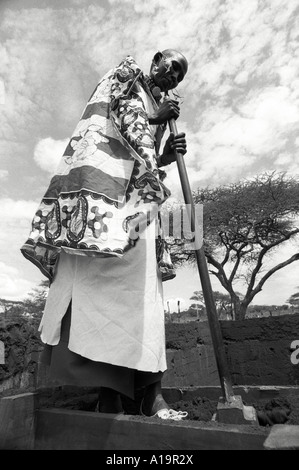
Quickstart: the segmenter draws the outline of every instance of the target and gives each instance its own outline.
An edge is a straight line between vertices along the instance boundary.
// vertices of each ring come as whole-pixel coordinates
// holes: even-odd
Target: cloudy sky
[[[187,167],[192,189],[229,183],[273,169],[299,174],[299,0],[37,0],[0,0],[0,224],[0,298],[20,300],[44,278],[36,267],[22,257],[19,249],[29,234],[31,219],[90,95],[100,78],[130,53],[147,73],[152,57],[157,50],[172,48],[181,50],[189,61],[189,72],[178,90],[183,99],[178,128],[186,133],[188,141]],[[299,262],[273,276],[254,302],[283,304],[299,285]],[[180,269],[175,280],[164,283],[165,300],[170,299],[173,304],[179,299],[188,304],[193,291],[201,289],[197,269]],[[176,164],[168,170],[168,183],[175,199],[182,199]],[[295,249],[289,246],[280,253],[281,259]],[[212,280],[214,289],[221,290],[217,281]]]

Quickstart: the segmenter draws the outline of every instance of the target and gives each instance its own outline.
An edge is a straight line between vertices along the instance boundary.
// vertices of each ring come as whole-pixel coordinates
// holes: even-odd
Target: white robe
[[[165,334],[162,282],[160,273],[157,268],[155,249],[155,239],[152,232],[155,227],[151,224],[147,229],[147,235],[139,240],[134,248],[130,250],[121,258],[99,258],[67,254],[62,251],[59,262],[56,276],[50,288],[42,320],[40,325],[41,339],[45,344],[54,345],[59,343],[61,322],[71,299],[72,301],[72,316],[68,349],[89,359],[144,371],[155,372],[166,370]]]
[[[54,280],[50,288],[43,317],[40,325],[41,339],[46,344],[57,345],[60,339],[61,322],[69,304],[72,299],[72,309],[70,333],[68,348],[75,353],[92,360],[149,372],[166,371],[166,354],[163,294],[161,273],[157,266],[155,240],[155,220],[145,230],[135,247],[126,252],[123,257],[114,257],[102,258],[72,254],[67,254],[62,248]],[[153,112],[152,102],[141,88],[141,93],[148,113]],[[138,189],[134,188],[130,201],[132,204],[138,200]],[[154,140],[157,126],[149,126]],[[147,170],[142,167],[138,176]]]

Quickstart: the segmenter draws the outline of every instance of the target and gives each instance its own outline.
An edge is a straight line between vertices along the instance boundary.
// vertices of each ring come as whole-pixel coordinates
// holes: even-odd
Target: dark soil
[[[284,398],[279,398],[273,399],[269,401],[264,404],[258,403],[254,405],[257,411],[257,415],[259,420],[259,424],[265,426],[271,426],[275,424],[292,424],[299,425],[299,397],[289,397],[288,399]]]
[[[188,411],[188,419],[191,420],[203,421],[207,422],[212,420],[213,416],[216,412],[217,406],[217,402],[204,397],[198,397],[188,401],[181,400],[175,403],[171,403],[170,407],[177,411]]]
[[[257,413],[258,422],[260,426],[271,426],[275,424],[294,424],[299,425],[299,403],[298,396],[294,399],[279,398],[270,400],[265,403],[244,403],[244,405],[253,406]],[[199,397],[194,399],[191,401],[180,401],[170,405],[175,410],[188,411],[188,419],[192,420],[207,421],[212,420],[213,416],[216,412],[217,406],[217,402],[204,398]]]
[[[248,402],[242,401],[244,405],[252,406],[256,409],[259,425],[264,427],[271,426],[275,424],[292,424],[299,425],[299,396],[295,394],[287,397],[283,397],[255,402]],[[95,411],[98,407],[98,393],[85,392],[79,389],[77,394],[70,394],[62,386],[61,388],[40,392],[39,403],[41,407],[51,407],[73,409],[85,411]],[[218,402],[205,397],[197,396],[190,400],[183,400],[168,404],[172,409],[184,411],[188,412],[188,420],[207,422],[211,422],[216,412]],[[137,396],[135,401],[123,396],[122,401],[125,414],[132,415],[140,415],[140,406],[143,395],[141,393]]]

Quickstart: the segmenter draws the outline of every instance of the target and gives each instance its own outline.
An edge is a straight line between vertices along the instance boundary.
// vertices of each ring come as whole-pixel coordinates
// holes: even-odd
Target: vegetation
[[[298,307],[299,309],[299,292],[297,292],[290,296],[290,297],[287,301],[291,306]]]
[[[27,298],[23,302],[24,307],[26,312],[30,314],[39,316],[43,312],[45,305],[48,292],[49,284],[49,280],[42,280],[38,287],[34,288],[29,293]]]
[[[232,319],[232,309],[231,300],[229,295],[218,291],[214,291],[213,294],[217,313],[219,318]],[[192,304],[190,308],[196,308],[198,312],[198,317],[206,316],[206,311],[204,305],[204,297],[202,291],[195,291],[189,300],[193,300],[197,302],[196,304]],[[200,310],[201,314],[199,314]]]
[[[204,211],[203,226],[204,250],[211,274],[216,277],[229,296],[232,309],[232,315],[234,319],[244,319],[248,308],[257,294],[262,291],[265,284],[274,273],[299,260],[298,244],[294,246],[294,252],[291,256],[276,264],[271,264],[272,257],[285,243],[295,239],[299,233],[299,180],[284,173],[273,172],[260,175],[255,178],[226,186],[221,186],[214,189],[198,189],[193,195],[195,204],[203,204]],[[176,264],[191,263],[195,262],[194,252],[187,247],[186,240],[170,237],[169,242],[173,259]],[[236,285],[241,279],[246,287],[245,293],[241,296],[236,289]]]
[[[29,321],[36,326],[39,324],[45,305],[49,284],[47,280],[41,282],[38,286],[32,289],[23,301],[12,301],[4,299],[0,299],[0,306],[1,310],[0,317],[0,327],[5,328],[9,323],[18,322],[25,323]]]
[[[183,323],[191,321],[208,321],[206,310],[204,303],[202,291],[197,291],[191,296],[190,300],[194,299],[194,303],[189,306],[188,308],[181,311],[165,312],[165,316],[166,322]],[[299,314],[299,310],[298,306],[293,306],[288,304],[278,305],[260,305],[250,304],[246,312],[246,319],[256,318],[273,317],[283,315],[290,315]],[[218,299],[217,293],[214,292],[215,302],[219,320],[233,320],[231,313],[230,297],[226,294],[223,294],[224,304],[219,297]]]

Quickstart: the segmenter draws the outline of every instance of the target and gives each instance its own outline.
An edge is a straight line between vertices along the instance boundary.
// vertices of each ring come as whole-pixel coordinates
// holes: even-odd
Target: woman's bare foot
[[[159,411],[163,409],[168,409],[170,408],[164,399],[162,395],[161,388],[161,383],[160,381],[153,384],[149,385],[146,389],[144,397],[142,403],[142,407],[141,412],[147,416],[153,416]]]

